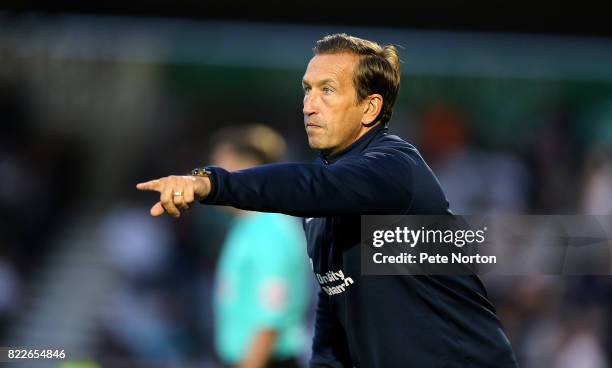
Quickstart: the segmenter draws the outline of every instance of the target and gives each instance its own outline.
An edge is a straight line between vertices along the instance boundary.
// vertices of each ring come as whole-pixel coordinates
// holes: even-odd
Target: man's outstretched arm
[[[235,172],[229,172],[220,168],[211,168],[212,174],[210,178],[173,176],[138,184],[137,188],[141,190],[152,190],[160,193],[160,201],[151,208],[151,215],[161,215],[165,211],[176,217],[194,201],[201,201],[205,204],[226,205],[242,209],[265,212],[276,212],[299,216],[316,217],[356,213],[362,214],[375,213],[387,213],[404,210],[412,195],[412,170],[406,159],[384,152],[376,152],[339,161],[332,165],[292,163],[266,165]]]

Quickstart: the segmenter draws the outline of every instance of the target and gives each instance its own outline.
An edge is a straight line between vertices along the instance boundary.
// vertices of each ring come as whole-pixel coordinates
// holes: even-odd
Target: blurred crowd
[[[124,139],[152,140],[146,151],[135,154],[134,164],[125,169],[117,162],[117,172],[105,171],[115,189],[99,197],[87,187],[98,169],[93,165],[105,146],[92,147],[82,135],[39,128],[45,125],[45,115],[34,112],[44,94],[25,83],[27,68],[18,73],[0,76],[0,179],[0,346],[10,346],[20,315],[29,312],[40,268],[63,251],[58,241],[74,219],[89,213],[96,214],[90,245],[101,247],[105,266],[113,275],[112,287],[102,291],[105,302],[97,316],[95,342],[89,358],[103,366],[149,367],[152,361],[163,366],[214,366],[218,363],[213,347],[212,291],[215,265],[232,216],[215,208],[197,208],[179,220],[150,218],[148,210],[152,196],[135,193],[135,182],[205,164],[208,159],[206,136],[222,123],[206,115],[197,105],[181,113],[176,97],[165,95],[173,122],[158,129],[155,121],[137,136],[128,136]],[[589,214],[612,215],[612,94],[596,103],[586,113],[575,111],[561,98],[544,112],[533,111],[533,129],[522,133],[519,144],[498,145],[479,130],[468,111],[458,103],[436,99],[417,107],[401,106],[390,128],[417,146],[438,177],[456,214]],[[612,278],[605,276],[491,276],[484,278],[522,367],[581,368],[612,368],[612,320],[607,312],[612,308]],[[301,137],[300,110],[291,116],[270,115],[268,122],[286,134],[291,145]],[[308,161],[314,157],[301,142],[290,147],[292,160]],[[232,115],[232,101],[217,105],[216,117]],[[65,95],[79,98],[77,89]]]
[[[563,115],[548,122],[542,132],[535,131],[530,144],[517,151],[493,149],[485,150],[470,140],[469,127],[461,111],[444,106],[437,106],[423,117],[422,149],[445,190],[454,212],[464,214],[565,214],[612,215],[612,139],[612,115],[600,116],[607,121],[588,144],[581,146],[569,130],[572,125]],[[612,279],[607,276],[575,276],[531,275],[527,276],[483,276],[491,297],[495,304],[522,367],[609,367],[612,360],[611,321],[607,312],[612,306]]]
[[[0,80],[0,114],[2,121],[2,133],[0,137],[0,210],[1,214],[0,229],[0,309],[0,330],[5,331],[8,323],[19,309],[24,297],[21,287],[31,281],[37,267],[44,263],[52,251],[48,246],[48,240],[57,235],[77,198],[78,180],[79,172],[85,169],[87,150],[76,142],[61,136],[42,136],[34,128],[27,97],[19,81],[14,80],[10,81]]]

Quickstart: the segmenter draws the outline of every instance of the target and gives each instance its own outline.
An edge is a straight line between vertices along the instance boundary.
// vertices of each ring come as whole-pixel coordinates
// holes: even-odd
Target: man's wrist
[[[198,201],[204,200],[205,198],[209,196],[212,191],[212,179],[211,181],[212,172],[207,166],[202,168],[195,168],[190,172],[191,176],[195,177],[195,185],[194,190],[195,200]]]

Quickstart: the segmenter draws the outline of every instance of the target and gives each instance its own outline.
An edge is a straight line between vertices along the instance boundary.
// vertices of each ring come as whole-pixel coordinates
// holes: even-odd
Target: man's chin
[[[309,139],[308,141],[309,147],[313,150],[318,150],[320,151],[325,149],[326,148],[325,145],[321,144],[321,143],[314,140]]]

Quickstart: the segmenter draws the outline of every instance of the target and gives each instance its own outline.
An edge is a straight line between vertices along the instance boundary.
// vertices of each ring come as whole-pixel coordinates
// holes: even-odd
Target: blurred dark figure
[[[571,129],[572,121],[569,109],[560,104],[544,122],[542,126],[534,130],[530,144],[530,163],[534,179],[532,205],[535,213],[548,214],[574,213],[578,207],[579,187],[579,177],[581,153]]]

